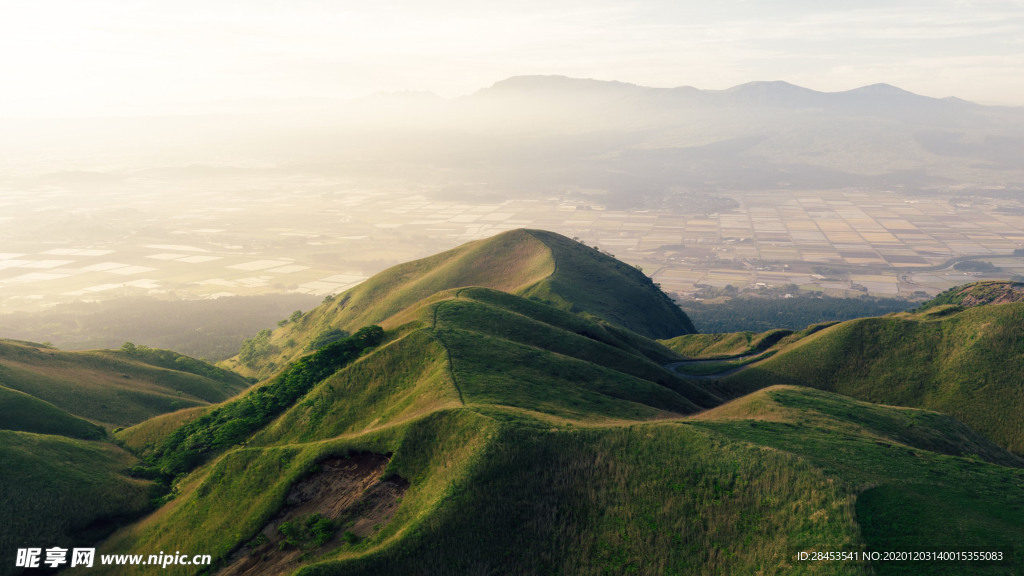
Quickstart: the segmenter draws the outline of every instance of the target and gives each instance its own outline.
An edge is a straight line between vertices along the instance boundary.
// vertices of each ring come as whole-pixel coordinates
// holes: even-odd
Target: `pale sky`
[[[352,98],[380,91],[425,90],[447,97],[466,95],[512,75],[553,74],[630,82],[647,86],[719,89],[755,80],[783,80],[817,90],[836,91],[884,81],[930,97],[956,96],[984,103],[1024,105],[1024,0],[861,0],[854,2],[815,0],[626,1],[622,0],[421,1],[235,0],[0,0],[0,117],[159,113],[224,109],[225,101],[303,98]]]

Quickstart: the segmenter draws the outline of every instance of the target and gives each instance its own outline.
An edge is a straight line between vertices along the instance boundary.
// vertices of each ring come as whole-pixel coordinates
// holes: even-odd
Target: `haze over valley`
[[[953,98],[933,99],[881,84],[837,93],[817,92],[781,82],[754,82],[726,90],[670,89],[552,76],[512,77],[465,97],[446,99],[423,93],[383,93],[357,100],[320,102],[298,114],[274,113],[52,121],[4,120],[0,268],[4,311],[37,310],[62,302],[145,295],[187,299],[277,293],[323,296],[340,292],[390,265],[518,227],[544,228],[578,238],[640,267],[671,294],[698,295],[701,286],[747,288],[800,287],[801,292],[919,299],[976,278],[1020,276],[1024,261],[1012,254],[1024,244],[1024,108],[981,106]],[[962,257],[981,259],[994,265],[953,268]]]

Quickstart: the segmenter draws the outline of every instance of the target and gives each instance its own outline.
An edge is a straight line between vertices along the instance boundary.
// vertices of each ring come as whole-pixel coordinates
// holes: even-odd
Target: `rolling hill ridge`
[[[738,394],[771,384],[794,384],[832,391],[871,402],[937,410],[961,420],[1017,454],[1024,454],[1024,387],[1020,386],[1024,378],[1024,303],[1015,300],[1020,290],[1012,283],[984,282],[955,289],[913,312],[841,322],[795,341],[783,340],[774,355],[722,380],[724,386]]]
[[[571,240],[538,231],[514,231],[384,272],[275,331],[266,341],[277,348],[249,369],[269,376],[230,399],[156,417],[115,433],[131,455],[108,443],[11,430],[0,450],[28,474],[25,490],[50,473],[57,491],[79,486],[96,500],[107,490],[126,495],[118,505],[129,516],[156,505],[151,514],[125,525],[99,544],[98,554],[147,554],[160,549],[212,555],[213,566],[171,566],[169,574],[425,575],[430,574],[905,574],[908,566],[882,562],[800,563],[794,550],[896,550],[916,547],[1024,549],[1024,461],[993,430],[967,426],[949,411],[875,404],[820,388],[862,385],[911,400],[929,385],[961,395],[968,384],[937,378],[952,373],[940,355],[953,356],[972,368],[1008,359],[1006,348],[978,357],[997,338],[1013,349],[1018,304],[931,308],[922,312],[761,334],[692,335],[684,315],[665,312],[663,295],[639,271]],[[730,377],[688,378],[665,368],[690,356],[728,357],[753,353],[767,356]],[[1015,555],[1000,564],[913,564],[914,574],[1004,574],[1024,571],[1024,556]],[[113,511],[90,511],[55,529],[69,541],[97,542],[117,522],[94,522]],[[97,566],[96,574],[149,574],[152,566]],[[931,371],[905,390],[896,387],[916,365]],[[59,476],[46,471],[52,459],[74,464]],[[15,485],[19,477],[4,467],[0,486]],[[20,542],[17,534],[0,527],[0,543]],[[786,386],[766,382],[773,377],[793,379]]]
[[[0,574],[19,573],[8,553],[43,542],[64,547],[94,544],[117,528],[151,510],[154,482],[133,476],[129,471],[139,464],[138,458],[110,441],[110,429],[135,424],[180,409],[201,409],[231,397],[251,385],[245,378],[200,361],[170,351],[128,346],[124,349],[69,352],[30,342],[0,340],[0,463],[0,491],[4,504],[0,511]]]
[[[130,352],[105,350],[78,352],[61,351],[45,345],[0,339],[0,385],[35,397],[78,417],[110,427],[131,425],[163,413],[222,401],[244,390],[251,383],[236,374],[173,352],[140,347]]]
[[[667,338],[696,331],[688,317],[640,271],[594,249],[555,233],[537,230],[517,229],[461,246],[434,256],[389,268],[334,298],[273,334],[266,347],[267,353],[249,363],[237,358],[220,364],[243,374],[265,377],[284,364],[309,351],[309,345],[319,335],[335,330],[350,332],[368,324],[379,324],[388,330],[405,322],[410,308],[447,290],[471,286],[488,288],[522,296],[591,318],[615,324],[649,338]]]
[[[327,326],[312,321],[345,314],[356,322],[378,318],[387,329],[379,343],[313,386],[265,426],[177,478],[171,499],[157,514],[111,537],[102,550],[121,552],[154,548],[206,546],[225,574],[364,574],[509,573],[790,573],[799,568],[787,554],[795,546],[823,546],[858,550],[919,542],[980,545],[995,532],[994,546],[1024,542],[1017,520],[1024,498],[1005,507],[1006,487],[1021,485],[1020,458],[948,416],[924,410],[878,406],[828,392],[790,386],[765,388],[738,399],[735,383],[685,379],[664,369],[664,365],[684,358],[672,349],[593,313],[598,296],[573,310],[574,287],[546,281],[554,272],[530,250],[520,251],[531,266],[506,262],[506,270],[542,271],[523,280],[505,277],[504,290],[483,286],[457,286],[425,278],[456,256],[391,271],[392,286],[378,279],[361,294],[342,295],[273,336],[279,343],[289,333],[297,349]],[[722,354],[800,345],[828,335],[835,327],[722,338],[683,337],[671,343],[680,349]],[[338,509],[303,495],[307,485],[327,485],[350,504]],[[893,573],[885,566],[864,562],[819,569],[828,574]],[[959,528],[931,520],[952,507],[966,518]],[[497,247],[475,242],[467,250],[476,257]],[[496,278],[475,267],[472,278],[494,283]],[[287,377],[298,364],[291,363],[268,383]],[[541,248],[517,232],[527,248]],[[892,516],[894,502],[906,515]],[[258,387],[232,402],[244,402]]]

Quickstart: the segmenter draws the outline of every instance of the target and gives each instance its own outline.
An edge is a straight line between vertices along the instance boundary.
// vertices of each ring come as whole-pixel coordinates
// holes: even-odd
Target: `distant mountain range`
[[[820,92],[782,82],[752,82],[724,90],[701,90],[693,87],[653,88],[618,82],[550,76],[523,76],[506,79],[466,97],[445,99],[421,93],[380,94],[337,109],[337,117],[371,131],[387,125],[391,139],[402,133],[408,138],[402,146],[367,139],[362,150],[368,157],[447,167],[449,177],[482,180],[498,190],[548,193],[577,187],[602,192],[598,198],[612,205],[671,208],[686,203],[673,201],[680,190],[709,194],[770,189],[816,189],[861,186],[919,192],[993,188],[1014,193],[1024,190],[1024,108],[983,106],[956,98],[930,98],[882,83],[840,92]]]
[[[1024,108],[985,106],[953,97],[935,98],[919,95],[888,84],[875,84],[838,92],[821,92],[780,81],[754,81],[723,90],[704,90],[689,86],[670,88],[655,88],[620,82],[571,78],[563,76],[517,76],[500,81],[469,96],[446,99],[427,92],[402,92],[380,93],[351,102],[354,108],[366,113],[378,108],[397,113],[404,107],[409,111],[423,107],[436,113],[477,112],[516,114],[543,114],[556,110],[576,117],[597,111],[614,114],[607,123],[630,121],[619,114],[636,114],[632,121],[638,123],[670,113],[682,114],[689,110],[743,109],[814,110],[836,114],[868,116],[881,115],[908,121],[936,120],[936,114],[955,115],[1001,112],[1020,115]],[[946,116],[943,122],[963,120]],[[454,121],[446,116],[445,123]]]
[[[401,178],[441,198],[469,200],[540,196],[619,207],[707,211],[691,197],[776,189],[811,190],[865,187],[913,193],[980,192],[1024,197],[1024,108],[985,106],[954,98],[930,98],[882,83],[840,92],[821,92],[778,81],[746,83],[726,90],[701,90],[693,87],[653,88],[624,83],[552,76],[520,76],[503,80],[467,96],[447,99],[425,92],[382,93],[350,101],[319,101],[259,115],[242,111],[234,115],[34,123],[28,120],[5,128],[0,151],[15,156],[32,152],[72,155],[79,152],[61,150],[90,133],[87,149],[91,155],[127,148],[132,158],[151,150],[154,160],[143,164],[147,170],[173,157],[181,162],[160,170],[165,174],[190,173],[187,165],[218,158],[235,167],[256,161],[286,169],[373,180]]]
[[[503,80],[468,97],[457,99],[462,100],[513,96],[520,97],[531,95],[540,99],[556,97],[571,98],[580,100],[637,98],[648,104],[687,106],[766,106],[792,108],[832,108],[840,110],[871,105],[883,107],[898,105],[921,105],[942,106],[948,109],[979,108],[983,107],[954,97],[939,99],[919,95],[888,84],[875,84],[840,92],[820,92],[782,81],[754,81],[723,90],[704,90],[689,86],[670,88],[654,88],[619,82],[572,78],[561,76],[518,76]]]

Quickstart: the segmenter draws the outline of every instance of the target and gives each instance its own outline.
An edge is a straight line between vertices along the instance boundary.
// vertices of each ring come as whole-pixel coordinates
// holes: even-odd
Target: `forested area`
[[[796,296],[789,298],[738,297],[712,303],[689,300],[679,301],[681,307],[689,316],[700,333],[721,333],[747,331],[760,332],[776,328],[799,330],[816,323],[882,315],[916,308],[921,303],[898,299],[864,297],[860,298],[840,298]]]

